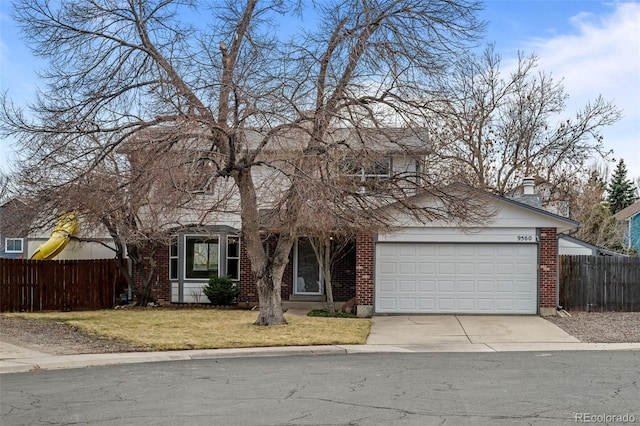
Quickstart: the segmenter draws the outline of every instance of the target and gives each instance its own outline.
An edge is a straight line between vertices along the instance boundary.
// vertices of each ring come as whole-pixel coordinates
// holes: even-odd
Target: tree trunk
[[[263,326],[278,325],[282,325],[287,323],[284,317],[284,313],[282,308],[281,289],[282,278],[289,258],[289,254],[293,245],[293,240],[284,236],[280,236],[275,250],[272,259],[268,259],[264,263],[266,256],[258,235],[256,238],[260,252],[256,253],[256,244],[251,244],[252,248],[247,249],[248,258],[251,260],[253,272],[257,279],[256,286],[258,291],[260,312],[258,317],[254,324]]]
[[[260,308],[258,317],[254,323],[254,325],[264,326],[281,325],[288,324],[284,318],[284,313],[282,309],[280,289],[274,285],[273,280],[262,279],[257,281],[256,285],[258,290]]]
[[[332,260],[331,249],[331,240],[326,238],[325,243],[324,254],[322,263],[323,267],[323,280],[325,284],[325,288],[326,296],[327,300],[328,312],[332,313],[336,312],[332,289],[331,258]]]
[[[152,253],[149,257],[149,265],[145,264],[141,249],[134,245],[127,245],[127,250],[129,258],[132,263],[132,269],[136,271],[139,278],[139,284],[132,280],[132,291],[133,295],[136,300],[136,306],[146,306],[150,303],[155,301],[152,296],[152,282],[155,275],[155,262],[154,258],[155,254],[155,247],[152,248]]]
[[[260,312],[255,324],[265,326],[286,324],[282,308],[281,293],[280,287],[284,270],[288,262],[289,254],[293,245],[293,238],[283,234],[279,235],[275,250],[271,259],[266,253],[262,243],[255,187],[249,170],[243,169],[238,171],[233,175],[240,193],[240,212],[243,226],[242,235],[246,252],[252,266],[252,271],[256,279],[256,286],[258,291]]]

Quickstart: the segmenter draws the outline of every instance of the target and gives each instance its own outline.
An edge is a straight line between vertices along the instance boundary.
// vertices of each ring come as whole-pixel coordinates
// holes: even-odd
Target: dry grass
[[[284,314],[289,324],[282,326],[262,327],[253,325],[258,312],[234,310],[191,309],[187,310],[155,309],[124,309],[80,312],[21,313],[8,315],[32,319],[63,322],[87,333],[105,337],[120,339],[151,351],[165,350],[229,348],[254,347],[312,345],[351,344],[363,344],[369,334],[370,324],[369,319],[350,319],[307,317]]]

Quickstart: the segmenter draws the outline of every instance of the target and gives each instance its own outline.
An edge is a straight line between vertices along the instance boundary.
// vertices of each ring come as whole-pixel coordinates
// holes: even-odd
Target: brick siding
[[[345,248],[341,256],[337,261],[334,267],[332,279],[333,285],[333,293],[334,301],[347,301],[356,296],[356,249],[355,244],[351,244]]]
[[[540,228],[539,255],[539,306],[556,308],[557,263],[557,236],[555,228]]]
[[[356,243],[356,275],[355,279],[356,289],[356,305],[373,305],[374,295],[374,244],[373,235],[369,234],[363,234],[358,237]]]
[[[161,245],[157,250],[155,254],[156,269],[155,273],[156,273],[152,283],[151,295],[154,300],[161,304],[168,303],[170,302],[171,294],[171,287],[169,279],[169,247],[165,245]],[[146,247],[143,251],[143,260],[149,265],[151,255],[151,251],[149,247]],[[140,285],[141,281],[141,278],[134,267],[132,277],[136,285]]]

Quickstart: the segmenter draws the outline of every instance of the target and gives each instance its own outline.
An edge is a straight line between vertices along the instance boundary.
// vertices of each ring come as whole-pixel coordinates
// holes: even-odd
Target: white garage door
[[[535,314],[537,310],[537,246],[533,244],[444,244],[422,243],[377,243],[376,248],[376,268],[375,311],[379,313],[471,313],[504,314]]]

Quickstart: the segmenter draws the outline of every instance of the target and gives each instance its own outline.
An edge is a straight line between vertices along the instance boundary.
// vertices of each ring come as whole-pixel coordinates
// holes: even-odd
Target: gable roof
[[[519,211],[523,213],[516,218],[508,218],[509,226],[527,226],[541,228],[556,228],[558,233],[567,232],[576,229],[580,227],[580,223],[576,221],[518,201],[484,191],[465,184],[456,183],[447,187],[451,191],[457,191],[463,193],[467,197],[472,197],[476,199],[476,205],[486,205],[493,202],[495,206],[502,206],[507,208],[503,210]],[[433,200],[433,196],[428,193],[421,193],[410,197],[416,207],[424,203],[428,203]],[[401,227],[408,226],[413,221],[410,218],[408,222],[399,217],[396,225]],[[496,223],[497,218],[494,218],[479,226],[487,226],[487,224]],[[456,222],[455,226],[466,226],[463,222]],[[396,202],[386,207],[392,207],[400,202]],[[466,223],[471,227],[477,226],[472,223]],[[435,226],[443,226],[444,221]],[[431,223],[434,225],[437,221]]]
[[[618,220],[622,221],[627,220],[639,214],[640,214],[640,200],[629,206],[614,214],[614,217]]]
[[[552,213],[540,208],[512,199],[493,194],[488,194],[493,198],[501,202],[507,203],[529,211],[535,214],[558,222],[557,231],[559,233],[568,231],[572,229],[576,229],[581,226],[580,222]]]

